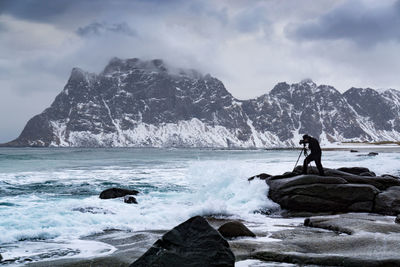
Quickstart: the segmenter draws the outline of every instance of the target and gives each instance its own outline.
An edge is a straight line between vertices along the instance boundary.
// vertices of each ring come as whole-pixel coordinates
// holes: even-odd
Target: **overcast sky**
[[[18,136],[29,118],[41,112],[52,103],[55,97],[63,88],[74,66],[96,73],[100,72],[112,57],[149,59],[160,58],[177,67],[195,68],[219,78],[233,95],[240,99],[249,99],[268,92],[277,83],[283,81],[293,83],[309,77],[319,84],[331,84],[342,92],[351,87],[391,88],[400,89],[400,1],[388,0],[250,0],[246,1],[222,0],[12,0],[0,0],[0,142],[10,141]]]

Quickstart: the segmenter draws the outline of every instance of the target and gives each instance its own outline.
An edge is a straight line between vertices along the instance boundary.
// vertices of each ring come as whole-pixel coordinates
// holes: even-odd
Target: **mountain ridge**
[[[79,68],[73,68],[70,77],[61,93],[56,97],[51,106],[29,120],[19,137],[3,146],[50,146],[73,147],[232,147],[239,148],[280,147],[295,146],[302,135],[307,133],[320,139],[323,144],[347,141],[396,141],[400,139],[400,91],[393,89],[378,92],[370,88],[351,88],[343,93],[328,85],[318,85],[309,79],[291,84],[284,82],[279,83],[269,92],[253,99],[240,100],[232,96],[221,81],[208,74],[204,75],[195,70],[172,67],[159,59],[144,61],[137,58],[129,59],[112,58],[100,74],[89,73]]]

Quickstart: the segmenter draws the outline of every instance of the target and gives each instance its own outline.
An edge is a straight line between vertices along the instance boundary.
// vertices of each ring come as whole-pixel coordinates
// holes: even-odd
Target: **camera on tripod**
[[[305,140],[300,140],[299,144],[305,146],[306,144]]]

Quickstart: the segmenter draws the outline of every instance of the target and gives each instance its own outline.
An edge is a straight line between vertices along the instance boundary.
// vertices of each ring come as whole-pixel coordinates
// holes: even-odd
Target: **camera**
[[[305,143],[306,145],[305,140],[300,140],[299,144],[301,145],[305,145]]]

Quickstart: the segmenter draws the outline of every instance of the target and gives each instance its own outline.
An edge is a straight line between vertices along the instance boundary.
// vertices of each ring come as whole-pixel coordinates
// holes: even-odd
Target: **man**
[[[303,174],[307,174],[307,168],[308,164],[312,161],[315,161],[315,163],[318,169],[319,173],[320,176],[324,176],[324,171],[321,162],[321,154],[322,154],[320,146],[318,140],[306,134],[307,135],[303,135],[303,140],[300,141],[300,144],[308,144],[308,148],[310,149],[311,153],[305,159],[303,165]]]

